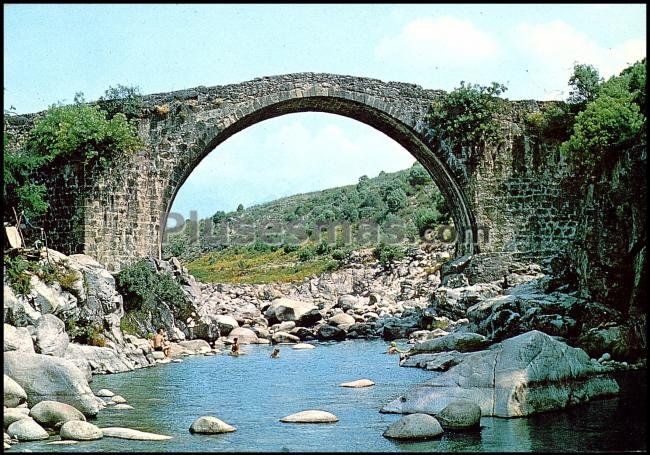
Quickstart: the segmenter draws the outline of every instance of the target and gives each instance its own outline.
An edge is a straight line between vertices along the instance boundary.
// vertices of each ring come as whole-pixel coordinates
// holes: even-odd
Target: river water
[[[125,373],[94,377],[91,387],[94,391],[107,388],[127,399],[133,410],[117,410],[107,407],[92,422],[101,427],[119,426],[173,436],[169,441],[137,441],[109,438],[70,445],[47,445],[43,442],[21,443],[10,451],[29,449],[34,451],[195,452],[349,452],[552,451],[617,451],[646,450],[646,370],[617,375],[622,392],[619,397],[596,401],[559,412],[545,413],[526,418],[508,419],[485,417],[481,419],[481,429],[470,432],[447,432],[439,439],[423,442],[398,442],[382,437],[384,430],[402,416],[378,413],[380,408],[415,384],[426,381],[436,373],[413,368],[399,368],[397,356],[384,354],[387,344],[381,340],[332,343],[316,343],[313,350],[294,350],[282,345],[280,359],[270,359],[271,346],[243,346],[244,355],[237,358],[225,355],[185,357],[182,363],[172,363]],[[189,428],[194,419],[204,415],[212,415],[236,427],[236,432],[218,435],[192,435]],[[279,422],[279,418],[307,409],[319,409],[334,413],[341,420],[331,424],[291,424]],[[368,377],[376,383],[374,387],[355,389],[338,387],[340,383]]]

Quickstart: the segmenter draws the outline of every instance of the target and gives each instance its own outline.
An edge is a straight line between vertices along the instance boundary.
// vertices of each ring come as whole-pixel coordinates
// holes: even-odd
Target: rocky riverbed
[[[452,259],[451,251],[426,245],[411,249],[404,259],[383,267],[368,251],[356,251],[343,268],[293,284],[255,285],[210,284],[197,282],[177,260],[150,260],[151,267],[161,273],[170,273],[181,285],[187,300],[160,307],[138,325],[142,333],[126,334],[120,325],[125,314],[123,298],[116,290],[114,276],[88,255],[67,256],[52,250],[42,252],[43,260],[60,263],[77,272],[75,282],[46,284],[34,275],[29,295],[18,295],[4,283],[5,445],[55,432],[66,435],[93,434],[94,429],[83,426],[61,433],[63,422],[35,419],[35,406],[51,401],[75,409],[83,416],[95,416],[108,403],[91,392],[92,374],[117,373],[177,360],[184,355],[216,355],[237,337],[241,343],[291,343],[368,338],[402,341],[403,345],[402,365],[446,372],[438,382],[417,388],[383,409],[387,412],[423,412],[436,415],[454,398],[470,399],[480,406],[483,415],[516,416],[565,407],[619,391],[608,373],[614,370],[645,367],[645,357],[637,339],[630,337],[623,314],[583,297],[563,271],[559,258],[529,259],[480,255]],[[162,326],[171,342],[171,360],[154,351],[145,335]],[[77,341],[79,326],[97,328],[88,345]],[[16,425],[12,418],[26,415],[32,420]],[[486,366],[480,375],[468,374],[478,366]],[[55,411],[65,416],[75,414],[67,408]]]

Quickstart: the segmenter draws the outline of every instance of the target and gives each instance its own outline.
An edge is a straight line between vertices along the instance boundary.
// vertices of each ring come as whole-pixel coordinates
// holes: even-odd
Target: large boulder
[[[475,428],[480,426],[481,409],[476,403],[465,400],[457,400],[449,403],[436,417],[443,429],[460,430]]]
[[[300,342],[300,338],[298,336],[292,335],[286,332],[280,331],[276,332],[272,335],[272,342],[276,344],[279,343],[298,343]]]
[[[312,324],[322,317],[313,303],[304,301],[291,299],[285,297],[274,300],[266,310],[265,315],[270,321],[277,321],[281,322],[288,321],[294,321],[300,325],[307,325]]]
[[[345,326],[349,327],[356,322],[353,316],[345,313],[340,313],[333,316],[328,319],[328,324],[343,328]]]
[[[280,419],[281,422],[290,423],[333,423],[339,420],[337,416],[331,413],[325,411],[317,410],[306,410],[286,416]]]
[[[36,421],[29,417],[27,418],[18,420],[9,425],[7,429],[7,433],[8,435],[21,441],[31,441],[47,439],[49,436],[46,430],[39,425]]]
[[[56,282],[50,285],[46,284],[36,276],[34,274],[31,278],[31,286],[30,299],[32,297],[35,308],[40,309],[40,313],[58,315],[63,314],[77,307],[77,298],[68,292],[61,289],[60,285]]]
[[[64,423],[72,420],[85,421],[86,419],[82,413],[74,407],[64,403],[49,400],[45,400],[38,403],[31,409],[30,414],[37,422],[47,427],[55,428]]]
[[[513,417],[524,416],[539,412],[561,409],[599,397],[617,394],[619,390],[617,382],[605,373],[601,366],[591,362],[589,356],[581,349],[571,347],[539,331],[531,331],[494,345],[490,349],[467,354],[461,362],[436,378],[414,388],[382,408],[382,412],[439,414],[450,402],[460,399],[466,399],[479,405],[483,416]]]
[[[35,351],[32,338],[27,328],[23,327],[15,327],[5,323],[4,326],[3,338],[4,342],[4,352],[9,351],[22,351],[30,353],[34,353]]]
[[[72,362],[61,358],[39,354],[30,354],[15,351],[5,353],[4,360],[4,372],[15,380],[26,392],[28,405],[33,406],[40,401],[47,400],[59,401],[73,406],[87,416],[95,416],[100,408],[100,404],[90,388],[84,375]]]
[[[382,435],[389,438],[408,440],[429,439],[438,437],[444,432],[439,422],[433,417],[427,414],[420,413],[416,413],[403,417],[391,425]]]
[[[191,425],[189,430],[191,433],[206,434],[216,434],[236,431],[236,428],[226,423],[215,417],[211,416],[203,416],[196,419]]]
[[[95,374],[102,374],[124,372],[133,370],[135,367],[134,363],[124,356],[119,354],[116,350],[106,347],[93,346],[74,343],[70,343],[65,351],[64,358],[73,361],[85,374],[85,365],[87,365],[91,372]]]
[[[320,326],[317,331],[316,335],[319,340],[335,340],[340,341],[344,340],[346,336],[346,332],[342,329],[331,325],[326,324]]]
[[[221,334],[221,335],[225,336],[229,335],[232,330],[239,327],[239,324],[235,318],[231,316],[227,315],[217,315],[213,317],[213,319],[217,325]]]
[[[475,351],[486,348],[489,343],[485,336],[479,334],[468,332],[455,332],[444,336],[419,342],[416,342],[412,350],[413,353],[429,352],[432,353],[446,351],[453,351],[464,352]]]
[[[368,379],[359,379],[359,380],[348,382],[342,383],[338,385],[342,387],[354,388],[358,388],[369,387],[374,385],[376,384],[372,381]]]
[[[60,319],[52,314],[45,314],[36,322],[35,329],[36,336],[35,343],[36,352],[42,354],[60,357],[64,356],[66,350],[69,342],[69,337],[65,330],[65,323]]]
[[[211,351],[210,345],[205,340],[200,339],[196,340],[192,340],[180,341],[178,344],[185,349],[194,353],[206,353]]]
[[[255,333],[251,329],[239,327],[232,330],[228,336],[228,340],[232,342],[233,338],[238,338],[238,344],[259,344],[259,339]]]
[[[10,377],[5,374],[3,377],[4,401],[4,405],[8,407],[15,407],[27,400],[27,395],[24,389],[15,381]]]
[[[63,424],[59,432],[61,439],[66,439],[84,441],[101,439],[103,435],[102,429],[101,429],[95,425],[85,421],[71,420]]]
[[[5,408],[3,415],[3,423],[5,429],[9,427],[13,422],[23,419],[27,418],[31,418],[27,413],[21,411],[27,408]]]
[[[27,299],[23,296],[17,296],[11,288],[11,287],[5,284],[3,288],[3,298],[4,322],[15,326],[22,327],[29,325],[34,325],[41,316],[41,313],[35,309]]]

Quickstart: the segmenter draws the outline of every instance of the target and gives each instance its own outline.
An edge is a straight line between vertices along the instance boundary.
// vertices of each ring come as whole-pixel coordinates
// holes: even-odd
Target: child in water
[[[279,348],[275,348],[271,354],[270,358],[279,358],[280,350]]]

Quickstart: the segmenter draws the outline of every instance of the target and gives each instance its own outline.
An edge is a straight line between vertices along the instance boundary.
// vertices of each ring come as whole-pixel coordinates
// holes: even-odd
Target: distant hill
[[[344,266],[354,254],[378,261],[386,266],[405,255],[407,247],[418,246],[425,231],[442,223],[451,223],[446,203],[428,173],[419,163],[410,168],[392,173],[381,173],[375,178],[360,177],[357,184],[291,196],[247,208],[239,207],[236,211],[215,213],[212,217],[195,223],[187,222],[184,231],[169,234],[169,239],[163,246],[163,257],[179,257],[194,276],[204,282],[241,283],[262,283],[293,282]]]
[[[337,231],[340,244],[343,240],[342,228],[349,223],[349,233],[344,243],[356,247],[374,245],[383,240],[387,243],[411,244],[416,242],[425,229],[442,222],[448,222],[449,212],[446,203],[428,173],[419,163],[415,163],[411,168],[391,173],[382,172],[374,178],[361,176],[357,184],[290,196],[247,208],[239,207],[237,211],[216,213],[209,219],[201,220],[198,227],[187,223],[184,232],[171,234],[163,249],[163,257],[176,256],[186,261],[211,251],[218,251],[228,247],[250,245],[256,242],[279,246],[304,244],[328,239],[325,227],[340,226]],[[198,239],[192,242],[192,232],[198,232]]]

